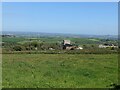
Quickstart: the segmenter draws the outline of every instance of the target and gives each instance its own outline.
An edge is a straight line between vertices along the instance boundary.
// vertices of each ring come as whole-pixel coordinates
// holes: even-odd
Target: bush
[[[17,45],[12,48],[16,51],[22,51],[22,47],[19,45]]]

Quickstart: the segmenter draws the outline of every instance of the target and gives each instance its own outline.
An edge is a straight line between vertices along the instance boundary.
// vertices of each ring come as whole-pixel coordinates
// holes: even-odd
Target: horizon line
[[[46,32],[34,31],[3,31],[2,29],[2,32],[16,32],[20,33],[18,32],[22,33],[20,32],[31,33],[40,33],[53,34],[64,34],[77,35],[96,35],[105,36],[103,35],[107,36],[105,35],[109,36],[113,35],[118,36],[118,34],[84,34],[80,33],[82,34],[78,33],[63,33],[57,32],[59,33],[55,32]]]

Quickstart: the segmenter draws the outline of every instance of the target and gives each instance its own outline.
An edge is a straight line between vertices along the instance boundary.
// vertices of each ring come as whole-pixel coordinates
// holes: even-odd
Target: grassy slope
[[[79,87],[80,88],[88,88],[92,87],[93,88],[105,87],[111,84],[112,83],[117,83],[117,63],[118,59],[117,58],[117,54],[93,55],[95,54],[73,54],[75,55],[69,54],[58,54],[60,55],[54,54],[4,54],[3,57],[3,87],[27,87],[31,88],[29,87],[47,87],[45,88],[54,87],[58,87],[75,88]]]

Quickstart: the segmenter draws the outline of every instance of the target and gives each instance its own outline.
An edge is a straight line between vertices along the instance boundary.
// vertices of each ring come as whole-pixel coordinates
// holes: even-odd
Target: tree
[[[37,47],[38,47],[38,43],[35,41],[31,43],[32,46]]]

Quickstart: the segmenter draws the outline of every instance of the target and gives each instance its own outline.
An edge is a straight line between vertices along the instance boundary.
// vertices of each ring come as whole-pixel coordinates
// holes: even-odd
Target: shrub
[[[12,48],[16,51],[22,51],[22,47],[19,45],[17,45]]]

